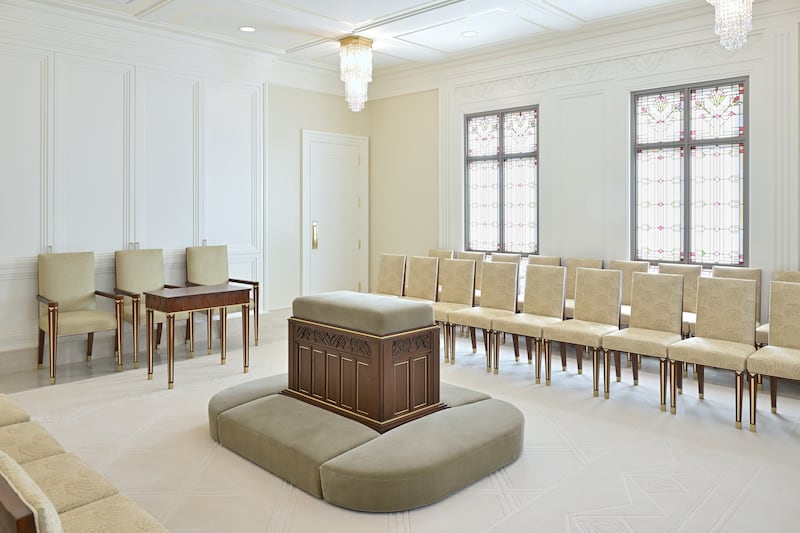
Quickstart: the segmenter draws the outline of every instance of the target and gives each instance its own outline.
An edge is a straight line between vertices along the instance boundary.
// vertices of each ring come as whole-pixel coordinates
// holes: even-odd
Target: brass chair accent
[[[429,301],[432,302],[436,300],[438,289],[438,279],[439,259],[435,257],[423,256],[408,256],[406,263],[406,282],[403,298],[415,300]]]
[[[259,281],[230,278],[228,268],[228,251],[226,245],[210,246],[186,247],[186,253],[187,285],[221,285],[231,283],[251,285],[253,295],[250,304],[253,311],[254,344],[258,346],[259,338]],[[207,314],[207,329],[208,353],[211,354],[211,344],[212,340],[211,329],[213,317],[213,309],[208,309]],[[241,312],[241,307],[237,305],[229,308],[230,312]],[[248,320],[249,317],[242,316],[242,320]],[[249,342],[249,339],[243,339],[242,343]],[[193,320],[192,313],[189,320]]]
[[[683,277],[679,275],[635,272],[631,276],[631,311],[629,327],[603,336],[602,345],[605,352],[614,351],[617,369],[619,369],[619,352],[627,352],[631,356],[634,385],[638,385],[639,355],[659,357],[660,367],[660,409],[666,411],[667,367],[667,350],[668,346],[682,339]]]
[[[621,284],[622,272],[615,270],[607,270],[587,268],[578,268],[576,272],[575,289],[575,307],[574,318],[557,324],[544,326],[546,381],[550,381],[552,341],[572,344],[585,347],[592,352],[593,368],[593,394],[598,397],[599,369],[599,353],[602,348],[602,337],[619,329],[619,317],[621,301]],[[608,353],[604,352],[605,385],[605,398],[609,397],[609,366]],[[582,355],[577,353],[578,373],[582,374]],[[566,358],[562,354],[562,368],[566,371]]]
[[[517,291],[517,278],[518,264],[511,262],[499,262],[489,261],[484,266],[481,293],[482,301],[481,305],[448,313],[448,320],[452,329],[457,325],[463,325],[469,327],[472,334],[473,352],[476,351],[474,328],[479,328],[483,330],[487,364],[487,373],[492,370],[492,358],[494,358],[494,372],[498,374],[499,354],[499,338],[492,329],[492,320],[502,316],[511,316],[516,313]]]
[[[779,270],[774,273],[773,281],[800,283],[800,272],[794,271]],[[769,323],[764,323],[756,328],[756,344],[760,347],[768,344],[770,328]]]
[[[696,320],[697,298],[697,280],[701,277],[702,271],[702,266],[698,265],[677,264],[667,263],[659,263],[658,268],[658,273],[669,274],[678,274],[684,276],[683,290],[682,336],[687,337],[694,331],[694,327]]]
[[[377,281],[376,293],[395,296],[402,296],[404,288],[406,271],[406,256],[397,254],[382,254],[379,258]]]
[[[535,382],[540,384],[542,356],[542,331],[544,326],[561,322],[563,319],[566,267],[528,264],[526,270],[526,286],[522,312],[511,316],[498,317],[492,320],[491,329],[497,332],[510,333],[512,337],[516,360],[519,360],[518,335],[525,336],[528,360],[530,365],[532,358],[532,342],[535,342],[536,359],[535,376]]]
[[[797,325],[800,321],[800,282],[772,281],[770,285],[770,327],[768,345],[758,350],[747,359],[746,365],[748,374],[750,401],[750,431],[756,432],[757,376],[765,375],[770,377],[770,391],[772,412],[777,413],[777,387],[779,378],[795,380],[800,380],[800,330]]]
[[[608,268],[612,270],[620,270],[622,273],[622,299],[620,315],[620,327],[626,327],[630,324],[631,304],[631,296],[632,276],[634,272],[646,273],[649,269],[649,262],[645,261],[611,260],[609,263]]]
[[[699,399],[704,398],[704,367],[708,366],[735,371],[736,428],[741,429],[742,396],[744,373],[747,367],[747,360],[755,351],[755,330],[756,282],[752,280],[712,277],[699,277],[698,282],[697,309],[697,319],[694,336],[668,346],[671,380],[671,413],[675,414],[678,365],[693,362],[697,376]]]
[[[462,259],[439,259],[439,281],[441,288],[438,301],[432,303],[435,321],[443,327],[444,353],[445,362],[455,362],[455,328],[450,325],[449,316],[451,312],[472,307],[474,302],[475,286],[475,261]]]
[[[91,359],[93,348],[94,331],[115,330],[115,349],[118,371],[123,370],[122,351],[122,317],[123,297],[95,289],[95,265],[93,252],[69,253],[42,254],[38,255],[38,291],[37,298],[39,304],[38,367],[42,369],[45,331],[48,335],[49,349],[50,383],[55,384],[56,376],[57,337],[87,333],[87,360]],[[96,296],[114,300],[115,313],[96,309]]]
[[[428,249],[428,256],[434,257],[438,257],[440,259],[453,259],[455,256],[455,251],[448,249]]]
[[[177,286],[164,284],[164,262],[162,249],[138,249],[115,251],[115,272],[116,284],[114,292],[124,297],[123,312],[123,320],[132,324],[134,360],[134,368],[138,368],[139,352],[139,326],[146,323],[146,309],[143,300],[143,292]],[[176,320],[186,320],[186,339],[190,344],[190,358],[194,354],[192,323],[188,312],[175,313]],[[158,324],[158,333],[156,337],[156,346],[160,343],[163,326],[166,320],[166,314],[155,311],[154,316],[154,323]]]

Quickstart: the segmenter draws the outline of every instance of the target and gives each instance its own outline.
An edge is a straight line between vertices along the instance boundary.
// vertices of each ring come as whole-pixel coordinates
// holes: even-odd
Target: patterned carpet
[[[481,348],[474,356],[465,338],[458,338],[456,366],[442,365],[442,381],[482,391],[517,405],[527,417],[524,455],[513,464],[429,507],[396,514],[367,514],[340,509],[312,497],[218,445],[207,434],[207,400],[220,389],[286,370],[286,327],[281,318],[262,334],[262,345],[251,351],[251,373],[242,374],[240,339],[229,339],[228,365],[220,367],[218,355],[187,358],[179,348],[174,390],[167,390],[164,365],[157,367],[154,381],[147,382],[145,368],[21,392],[12,395],[70,451],[81,457],[174,532],[436,532],[531,531],[626,532],[793,531],[798,515],[795,505],[800,489],[800,402],[797,385],[782,382],[777,414],[770,413],[768,389],[759,394],[758,433],[734,429],[733,374],[707,371],[705,401],[697,398],[695,379],[685,379],[685,392],[678,400],[678,415],[672,416],[658,409],[658,363],[646,359],[638,387],[633,387],[630,369],[623,368],[623,382],[612,383],[610,400],[591,397],[591,363],[584,362],[585,373],[578,376],[573,355],[565,374],[556,362],[551,387],[533,384],[533,367],[514,361],[510,344],[502,347],[500,375],[486,374]],[[748,410],[745,396],[744,425],[747,429]]]

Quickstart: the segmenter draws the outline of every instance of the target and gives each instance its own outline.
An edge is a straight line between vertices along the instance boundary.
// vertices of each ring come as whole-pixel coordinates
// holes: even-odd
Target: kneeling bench
[[[523,414],[512,405],[479,392],[443,383],[440,388],[441,398],[449,408],[409,422],[382,434],[357,422],[280,394],[288,377],[284,374],[250,382],[221,391],[210,400],[208,408],[211,436],[221,444],[313,495],[338,506],[362,511],[389,512],[415,508],[433,503],[516,460],[522,450],[524,422]]]

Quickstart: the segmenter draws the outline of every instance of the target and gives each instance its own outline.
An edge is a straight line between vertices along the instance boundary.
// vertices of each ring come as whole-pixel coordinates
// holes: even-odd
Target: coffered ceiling
[[[405,64],[429,64],[460,56],[475,49],[500,49],[538,37],[577,30],[598,22],[687,4],[686,0],[311,0],[34,0],[41,3],[132,21],[154,27],[243,46],[290,60],[332,67],[338,60],[338,39],[353,33],[374,39],[374,70]],[[246,33],[239,29],[247,25],[256,31]],[[704,2],[711,14],[714,7]]]

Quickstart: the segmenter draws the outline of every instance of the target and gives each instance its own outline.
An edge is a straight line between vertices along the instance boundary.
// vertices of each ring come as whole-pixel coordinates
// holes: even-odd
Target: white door
[[[303,295],[339,290],[368,291],[368,138],[305,130],[303,136],[302,201],[302,247]]]

